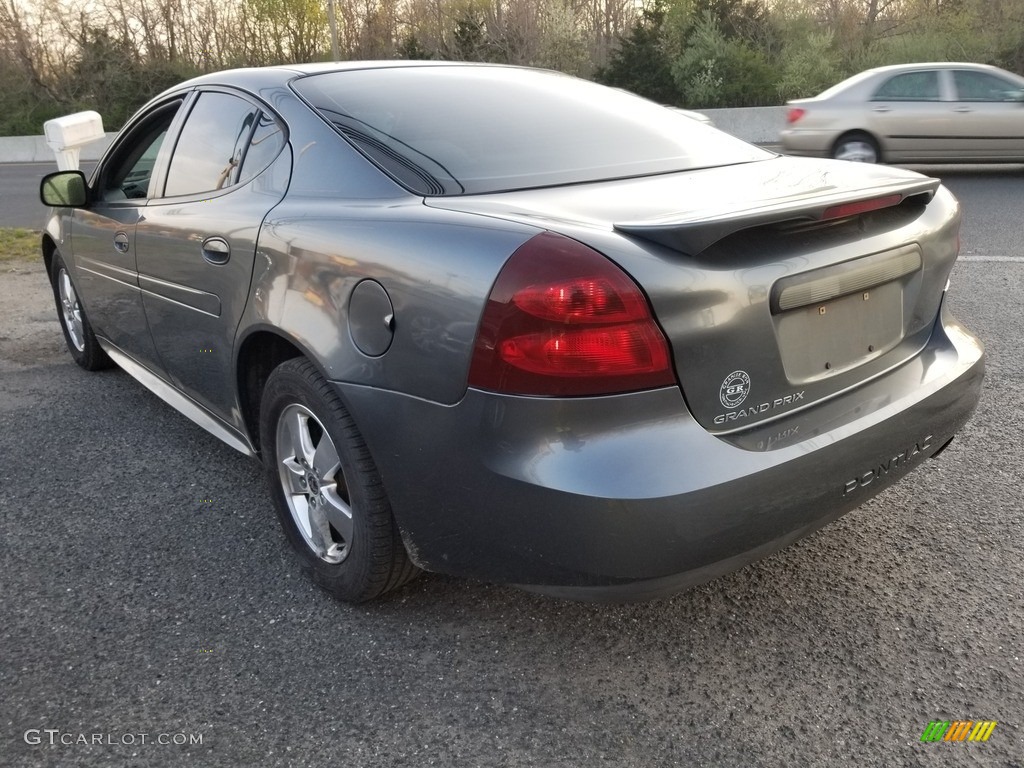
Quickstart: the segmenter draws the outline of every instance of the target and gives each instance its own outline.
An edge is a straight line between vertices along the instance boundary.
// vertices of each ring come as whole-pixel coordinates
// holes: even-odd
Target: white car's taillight
[[[788,109],[786,117],[786,122],[790,125],[794,124],[802,118],[806,113],[805,109],[795,107]]]

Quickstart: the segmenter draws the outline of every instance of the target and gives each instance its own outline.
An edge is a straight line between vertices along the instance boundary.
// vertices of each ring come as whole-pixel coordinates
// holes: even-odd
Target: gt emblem
[[[723,406],[727,408],[733,408],[737,407],[744,402],[749,393],[751,385],[751,381],[749,375],[741,370],[737,370],[729,374],[723,382],[720,389],[720,400]]]

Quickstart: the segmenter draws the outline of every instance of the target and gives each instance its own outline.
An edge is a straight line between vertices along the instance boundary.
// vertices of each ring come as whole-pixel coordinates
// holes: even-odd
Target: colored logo
[[[976,741],[980,742],[988,740],[997,724],[997,721],[932,721],[928,725],[919,739],[924,742],[951,741]]]
[[[749,393],[751,385],[751,381],[749,376],[745,371],[739,370],[729,374],[723,382],[720,389],[720,400],[723,406],[727,408],[734,408],[743,403]]]

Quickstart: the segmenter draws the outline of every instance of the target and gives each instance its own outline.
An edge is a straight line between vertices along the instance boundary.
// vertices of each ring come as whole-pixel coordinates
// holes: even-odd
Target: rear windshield
[[[362,152],[408,189],[423,195],[477,194],[665,173],[765,159],[771,154],[659,105],[627,93],[557,73],[509,67],[453,65],[342,71],[308,76],[294,81],[293,87]]]
[[[871,78],[877,73],[878,69],[873,69],[860,72],[832,86],[818,94],[815,98],[822,99],[830,98],[865,80]]]

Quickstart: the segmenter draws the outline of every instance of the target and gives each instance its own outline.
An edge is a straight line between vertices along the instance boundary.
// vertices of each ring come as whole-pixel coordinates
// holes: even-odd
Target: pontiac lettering
[[[867,471],[848,481],[844,484],[843,495],[845,496],[860,488],[866,487],[876,480],[880,479],[891,472],[895,473],[901,467],[905,469],[911,460],[931,447],[933,436],[929,435],[901,453],[894,456]]]

